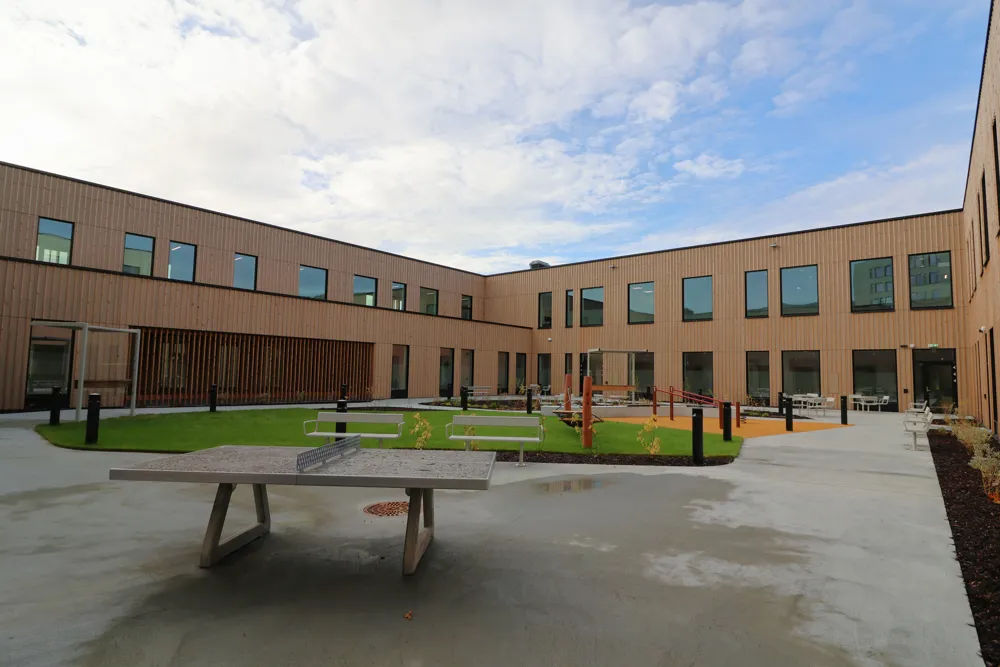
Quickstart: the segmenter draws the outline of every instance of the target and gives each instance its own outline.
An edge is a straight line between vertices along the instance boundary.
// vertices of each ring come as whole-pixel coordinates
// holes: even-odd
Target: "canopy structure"
[[[587,350],[587,375],[593,378],[594,386],[593,391],[608,391],[627,394],[631,397],[637,391],[636,356],[649,350],[622,350],[595,348]]]
[[[130,407],[130,417],[135,415],[137,392],[138,369],[141,339],[141,331],[137,329],[110,327],[90,324],[86,322],[72,322],[33,320],[30,326],[40,326],[56,328],[63,328],[81,332],[80,349],[76,386],[76,394],[75,417],[76,421],[81,421],[84,399],[84,380],[87,359],[89,332],[97,332],[124,333],[134,335],[134,343],[132,351]]]

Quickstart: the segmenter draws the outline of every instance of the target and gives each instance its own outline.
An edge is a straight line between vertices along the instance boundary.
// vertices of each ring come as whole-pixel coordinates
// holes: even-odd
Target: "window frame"
[[[233,285],[234,288],[246,291],[257,291],[258,266],[259,258],[258,256],[237,252],[234,251],[234,265],[237,257],[237,256],[242,257],[254,258],[253,286],[249,289],[236,286],[235,282],[235,266],[234,266]]]
[[[768,319],[770,315],[769,280],[769,269],[764,269],[748,270],[744,272],[744,319]],[[750,274],[756,274],[762,272],[765,276],[765,281],[766,313],[762,315],[750,315],[748,308],[748,279]]]
[[[991,258],[989,229],[988,206],[986,191],[986,172],[984,167],[982,174],[981,189],[981,196],[979,197],[980,215],[983,249],[983,267],[985,268],[989,263]]]
[[[626,305],[627,325],[643,325],[655,323],[655,280],[641,281],[643,282],[628,283]],[[631,304],[632,291],[634,286],[642,286],[645,285],[652,285],[653,311],[650,315],[650,319],[642,321],[632,321],[632,315],[633,310]]]
[[[564,297],[564,312],[565,328],[573,328],[574,324],[574,289],[566,289]]]
[[[156,237],[129,232],[125,232],[123,238],[123,257],[122,272],[124,275],[145,277],[152,277],[156,258]],[[139,252],[145,252],[132,248],[128,248],[127,244],[129,236],[148,239],[152,241],[152,248],[150,251],[150,274],[133,273],[129,273],[124,270],[125,265],[124,258],[125,251],[131,250]]]
[[[406,311],[407,300],[408,296],[408,288],[406,283],[402,283],[395,281],[391,281],[390,302],[390,309],[402,312]],[[402,301],[402,308],[396,308],[392,305],[395,300],[394,292],[395,292],[397,286],[402,286],[403,290]]]
[[[436,316],[440,316],[440,292],[438,289],[419,286],[418,300],[418,304],[420,308],[419,312],[426,315]],[[435,302],[434,313],[428,313],[424,310],[422,300],[423,302],[423,291],[434,292],[435,298]]]
[[[998,144],[997,121],[995,115],[992,124],[993,152],[995,187],[995,191],[997,199],[998,211],[998,230],[996,236],[1000,237],[1000,153],[998,153]]]
[[[324,268],[309,265],[299,264],[299,273],[298,294],[299,298],[303,298],[315,301],[327,301],[329,294],[329,270]],[[324,292],[322,298],[307,296],[301,294],[301,273],[302,268],[306,268],[318,270],[324,272]]]
[[[197,268],[198,246],[194,244],[172,240],[169,241],[168,252],[168,272],[167,279],[176,282],[184,282],[193,284],[197,282]],[[190,280],[185,280],[170,277],[170,254],[174,251],[173,246],[176,244],[184,245],[194,248],[194,253],[192,263],[192,274]]]
[[[46,264],[51,264],[65,266],[72,266],[75,247],[76,234],[75,223],[70,221],[53,218],[45,216],[38,216],[36,226],[36,246],[35,261]],[[71,227],[70,236],[70,247],[66,265],[58,262],[49,262],[38,259],[38,243],[41,230],[41,225],[43,220],[63,224],[67,224]]]
[[[781,350],[780,370],[781,390],[782,394],[787,397],[791,394],[786,393],[785,378],[785,355],[797,353],[815,353],[817,364],[817,370],[816,370],[819,387],[816,393],[823,397],[822,382],[822,357],[821,350],[817,349],[794,349],[790,350]]]
[[[580,288],[580,292],[581,296],[580,301],[580,327],[583,328],[600,327],[604,325],[604,315],[605,305],[604,296],[605,294],[603,285],[584,288]],[[584,304],[584,292],[590,290],[594,290],[599,288],[602,292],[601,309],[601,322],[598,324],[585,324],[583,321],[585,311]]]
[[[954,265],[952,259],[952,252],[949,250],[942,251],[933,251],[918,253],[914,253],[907,255],[907,282],[909,306],[910,310],[930,311],[932,310],[955,309],[954,286]],[[950,305],[939,306],[935,305],[931,306],[914,306],[912,287],[911,258],[918,256],[929,256],[939,254],[949,254],[949,290],[950,292],[949,297]]]
[[[357,274],[353,274],[352,281],[352,299],[351,303],[358,306],[373,308],[377,308],[378,296],[378,279],[374,277]],[[359,303],[355,300],[358,294],[355,290],[355,280],[360,278],[374,281],[373,302],[371,305]]]
[[[849,261],[849,296],[851,304],[851,313],[857,313],[859,314],[870,313],[895,312],[896,308],[895,288],[896,282],[896,274],[893,255],[884,257],[876,257]],[[891,280],[893,288],[891,296],[893,301],[892,306],[888,308],[856,308],[854,301],[854,272],[853,267],[855,263],[866,262],[880,261],[883,260],[888,260],[892,269],[892,273]],[[817,276],[817,292],[818,290],[818,274]],[[873,286],[877,283],[872,283]]]
[[[682,318],[682,322],[688,323],[691,322],[710,322],[714,320],[714,276],[710,274],[708,275],[683,277],[681,282],[682,292],[681,296]],[[707,278],[711,280],[711,291],[712,305],[711,316],[707,318],[691,319],[686,316],[684,304],[685,296],[685,288],[688,280],[699,280]]]
[[[820,302],[819,279],[818,264],[814,263],[783,267],[779,267],[779,287],[780,317],[810,317],[819,316],[821,312]],[[785,313],[785,305],[783,297],[784,270],[807,268],[812,267],[816,269],[817,309],[815,313]]]
[[[537,310],[537,317],[536,328],[540,330],[548,330],[553,328],[553,314],[552,291],[538,293]],[[544,295],[548,295],[548,325],[543,325],[542,308],[542,300]]]
[[[460,301],[460,319],[472,321],[473,317],[473,296],[462,294]],[[466,317],[466,307],[465,303],[467,298],[468,300],[468,317]]]
[[[766,407],[770,406],[771,385],[770,380],[771,367],[770,360],[770,350],[745,350],[745,384],[747,397],[752,398],[753,396],[750,385],[750,377],[749,354],[762,354],[767,355],[767,360],[768,368],[767,372],[768,382],[768,394]]]

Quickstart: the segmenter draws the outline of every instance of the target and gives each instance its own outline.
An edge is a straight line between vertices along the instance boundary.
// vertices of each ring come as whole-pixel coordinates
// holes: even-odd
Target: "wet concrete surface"
[[[435,540],[414,577],[400,576],[404,517],[371,517],[361,511],[372,502],[404,499],[401,490],[271,487],[272,533],[208,571],[197,568],[200,543],[215,490],[207,485],[106,481],[108,468],[152,458],[148,456],[56,450],[23,428],[0,428],[0,664],[13,666],[376,665],[424,666],[463,665],[982,665],[929,456],[881,443],[883,425],[873,419],[870,427],[749,441],[736,465],[700,470],[534,465],[522,469],[500,463],[490,492],[437,492]],[[251,489],[239,487],[226,526],[234,531],[253,522]]]

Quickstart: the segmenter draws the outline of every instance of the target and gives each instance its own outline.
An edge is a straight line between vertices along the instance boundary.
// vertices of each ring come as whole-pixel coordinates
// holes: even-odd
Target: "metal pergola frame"
[[[603,354],[607,353],[614,354],[628,354],[628,368],[629,384],[634,384],[635,376],[635,354],[640,353],[647,353],[648,349],[636,350],[604,349],[599,348],[596,348],[587,350],[587,361],[586,374],[591,377],[591,368],[590,366],[592,354]]]
[[[108,327],[81,322],[74,322],[31,320],[31,326],[42,326],[54,328],[64,328],[82,332],[81,345],[81,351],[78,366],[77,391],[75,413],[75,420],[80,422],[83,407],[84,381],[87,354],[88,336],[90,331],[101,332],[135,334],[135,339],[133,349],[130,406],[130,417],[135,415],[137,392],[138,369],[141,339],[141,331],[137,329]]]

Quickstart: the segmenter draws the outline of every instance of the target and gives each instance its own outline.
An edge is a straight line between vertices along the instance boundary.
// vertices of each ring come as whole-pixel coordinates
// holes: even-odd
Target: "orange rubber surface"
[[[784,419],[749,418],[737,429],[734,421],[732,435],[748,438],[775,435],[786,434]],[[793,426],[795,432],[817,431],[845,427],[839,424],[795,419]],[[668,415],[657,415],[657,426],[664,428],[670,428],[686,430],[691,430],[692,426],[691,417],[683,416],[676,416],[672,422]],[[704,432],[722,434],[718,418],[704,418]],[[633,424],[643,424],[649,417],[608,417],[605,421],[617,422]]]

